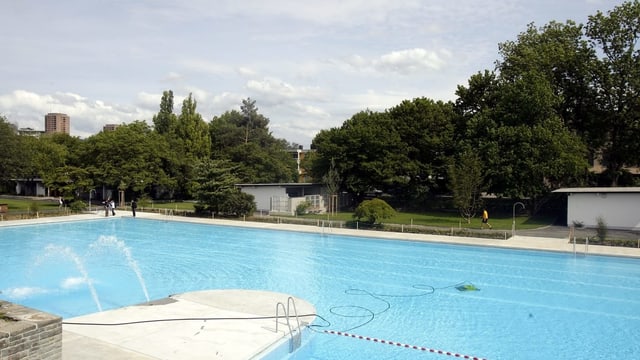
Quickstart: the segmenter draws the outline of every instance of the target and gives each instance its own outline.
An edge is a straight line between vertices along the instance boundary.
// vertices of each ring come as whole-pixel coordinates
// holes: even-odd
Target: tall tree
[[[21,144],[16,126],[8,122],[6,118],[0,115],[0,142],[2,145],[2,151],[0,151],[0,181],[6,181],[16,177],[20,174],[20,168],[23,161],[21,158],[22,154]]]
[[[378,190],[389,192],[395,192],[410,182],[414,164],[408,161],[406,144],[402,142],[392,123],[389,114],[369,111],[363,111],[354,115],[340,127],[322,131],[314,138],[312,146],[317,152],[312,168],[312,177],[320,179],[328,172],[333,160],[341,181],[341,188],[355,196],[358,202],[364,198],[367,192]]]
[[[454,154],[454,146],[455,116],[453,103],[449,102],[436,101],[425,98],[416,98],[411,101],[406,100],[388,110],[393,128],[398,135],[406,151],[407,162],[404,166],[405,173],[397,173],[396,176],[405,177],[408,181],[404,189],[404,200],[419,199],[424,200],[425,196],[440,192],[446,192],[447,188],[446,176],[449,159]]]
[[[518,35],[517,40],[500,43],[499,48],[502,59],[496,63],[502,80],[514,83],[525,74],[535,73],[547,81],[552,90],[548,95],[557,98],[550,102],[555,114],[559,116],[568,128],[575,131],[588,143],[599,142],[600,131],[596,131],[599,117],[596,104],[596,94],[593,84],[595,76],[594,72],[597,59],[595,52],[583,35],[583,27],[570,20],[565,23],[552,22],[539,28],[530,23],[526,31]],[[535,107],[531,109],[521,109],[525,112],[537,111]],[[517,115],[518,109],[513,109]]]
[[[571,185],[586,172],[586,153],[584,145],[574,132],[570,131],[557,114],[558,97],[554,95],[553,87],[548,79],[534,68],[523,72],[517,77],[504,79],[499,75],[494,79],[490,76],[477,75],[469,82],[470,88],[459,87],[457,105],[462,120],[458,121],[458,148],[463,149],[470,147],[476,150],[485,166],[483,170],[484,183],[489,184],[488,192],[515,198],[527,198],[539,199],[560,185]],[[492,99],[488,103],[483,99]],[[477,109],[472,112],[466,109]]]
[[[198,202],[196,208],[199,211],[209,211],[214,214],[231,215],[238,216],[249,215],[255,211],[254,195],[244,193],[234,185],[240,181],[236,174],[238,167],[225,160],[218,160],[204,159],[195,164],[195,181],[194,194]]]
[[[294,159],[287,150],[288,144],[284,139],[277,139],[271,133],[268,127],[269,119],[259,113],[254,100],[246,99],[242,101],[241,112],[236,110],[228,111],[221,115],[213,118],[209,125],[212,159],[227,160],[240,165],[237,174],[242,182],[257,183],[273,183],[294,181],[297,177],[297,167]]]
[[[624,166],[640,165],[640,103],[640,50],[636,48],[640,33],[640,0],[626,1],[605,14],[599,11],[589,19],[586,29],[586,33],[594,47],[603,55],[598,64],[596,81],[597,101],[603,126],[602,160],[611,178],[611,184],[616,186]]]
[[[464,150],[466,151],[461,151],[455,159],[450,165],[448,175],[451,190],[453,194],[453,200],[454,204],[458,209],[462,217],[469,223],[483,204],[481,196],[484,188],[483,166],[479,155],[471,149]]]
[[[92,169],[95,185],[104,185],[111,188],[127,191],[138,194],[154,190],[154,187],[163,188],[172,188],[174,185],[162,168],[163,162],[169,151],[162,137],[153,131],[145,122],[137,121],[133,123],[119,126],[115,131],[101,132],[86,139],[86,148],[83,161],[87,164],[93,164]]]
[[[168,134],[174,131],[176,127],[177,123],[177,119],[174,113],[174,96],[171,90],[164,91],[161,99],[160,108],[158,114],[154,115],[153,118],[154,129],[157,133],[162,134]]]
[[[181,113],[178,117],[176,132],[178,138],[182,141],[184,153],[187,157],[196,160],[209,158],[210,154],[210,137],[207,124],[196,110],[197,106],[196,100],[190,95],[183,101]]]

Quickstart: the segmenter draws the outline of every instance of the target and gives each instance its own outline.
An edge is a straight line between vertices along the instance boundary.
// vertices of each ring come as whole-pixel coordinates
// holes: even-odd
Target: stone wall
[[[15,304],[0,300],[0,360],[16,360],[20,359],[35,360],[58,360],[62,358],[62,318],[46,313]]]

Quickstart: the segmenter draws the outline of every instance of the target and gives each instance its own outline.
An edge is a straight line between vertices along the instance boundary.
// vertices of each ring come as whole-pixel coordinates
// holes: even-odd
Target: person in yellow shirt
[[[486,209],[484,209],[482,215],[482,221],[481,228],[484,228],[486,224],[490,230],[492,227],[489,223],[488,221],[489,217],[488,212]]]

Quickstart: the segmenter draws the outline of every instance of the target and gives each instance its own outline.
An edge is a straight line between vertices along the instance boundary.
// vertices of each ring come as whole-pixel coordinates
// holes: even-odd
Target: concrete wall
[[[284,186],[280,187],[274,186],[246,186],[241,188],[244,193],[252,194],[255,198],[256,208],[259,211],[264,211],[269,212],[271,208],[271,196],[278,196],[287,197],[286,190]]]
[[[573,225],[574,223],[581,223],[587,227],[597,227],[597,221],[598,217],[602,217],[605,221],[608,228],[615,229],[633,229],[640,230],[640,193],[569,193],[568,198],[567,225]]]
[[[0,359],[13,360],[23,359],[30,360],[58,360],[62,358],[62,318],[15,304],[0,300],[0,313],[2,317],[0,321]]]

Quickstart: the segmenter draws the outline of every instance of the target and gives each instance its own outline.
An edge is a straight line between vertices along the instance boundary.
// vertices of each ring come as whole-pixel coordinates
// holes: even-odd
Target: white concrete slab
[[[251,359],[289,335],[289,328],[284,318],[280,318],[276,333],[276,307],[279,302],[284,305],[279,314],[283,315],[290,295],[279,293],[251,290],[212,290],[178,294],[158,301],[66,319],[63,324],[63,360],[90,359]],[[300,298],[293,298],[303,327],[314,319],[315,307]],[[297,322],[292,318],[290,322],[293,330],[297,329]]]

